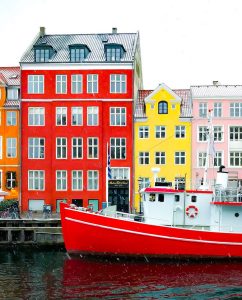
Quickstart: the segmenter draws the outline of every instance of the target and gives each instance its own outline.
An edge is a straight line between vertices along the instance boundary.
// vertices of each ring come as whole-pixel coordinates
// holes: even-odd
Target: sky
[[[208,85],[217,80],[222,84],[242,84],[242,0],[236,0],[111,0],[0,0],[0,66],[18,66],[22,55],[38,33],[41,26],[46,27],[46,34],[103,33],[111,32],[113,27],[117,27],[118,32],[139,32],[140,36],[143,77],[144,89],[155,89],[161,82],[173,89],[188,88],[192,85]]]

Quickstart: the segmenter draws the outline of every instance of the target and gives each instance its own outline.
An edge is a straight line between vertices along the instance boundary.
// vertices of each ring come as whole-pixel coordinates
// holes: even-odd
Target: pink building
[[[193,187],[198,187],[204,179],[205,164],[207,153],[207,129],[210,123],[213,130],[214,147],[212,144],[209,153],[209,166],[207,174],[207,179],[210,186],[213,186],[216,175],[220,165],[225,165],[225,171],[229,171],[229,179],[237,178],[242,182],[242,85],[221,85],[214,81],[214,84],[209,86],[191,86],[191,94],[193,105],[192,138],[192,169]],[[211,123],[208,122],[209,111],[212,111],[212,119]]]

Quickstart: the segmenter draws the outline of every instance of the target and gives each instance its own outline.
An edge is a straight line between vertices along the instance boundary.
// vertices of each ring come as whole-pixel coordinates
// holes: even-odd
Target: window
[[[158,202],[164,202],[164,194],[158,194]],[[154,193],[154,195],[155,195],[155,194]]]
[[[79,170],[73,170],[72,173],[72,190],[83,190],[83,171]]]
[[[126,124],[126,108],[124,107],[111,107],[110,110],[110,126],[125,126]]]
[[[45,156],[45,139],[43,138],[29,138],[28,141],[28,158],[31,159],[43,159]]]
[[[155,129],[155,137],[158,138],[165,138],[166,136],[166,127],[164,126],[156,126]]]
[[[185,138],[185,126],[175,126],[175,137],[178,138]]]
[[[88,173],[88,185],[87,189],[90,190],[98,190],[99,188],[99,184],[98,171],[94,170],[89,170]]]
[[[147,177],[139,177],[139,182],[140,180],[139,185],[139,190],[140,190],[142,189],[150,186],[150,179]]]
[[[216,117],[222,117],[222,103],[214,103],[214,107],[213,112],[214,117],[218,118]]]
[[[207,153],[205,152],[199,152],[198,155],[198,167],[205,167],[206,163]]]
[[[99,109],[98,107],[88,107],[87,110],[87,125],[90,126],[97,126],[99,121],[98,115]]]
[[[56,173],[56,190],[59,191],[63,190],[67,190],[67,171],[61,170],[57,170]]]
[[[112,74],[111,76],[110,74],[110,93],[126,93],[127,91],[127,76],[125,75]]]
[[[129,168],[111,168],[111,175],[112,179],[129,179]]]
[[[40,170],[30,170],[32,171],[28,171],[28,190],[44,190],[44,171]]]
[[[150,194],[149,195],[149,201],[151,202],[155,202],[156,198],[156,194],[152,194],[154,193]]]
[[[214,161],[214,165],[215,167],[219,167],[219,166],[223,165],[223,161],[222,152],[216,152],[215,154]]]
[[[98,138],[88,138],[88,157],[89,159],[93,159],[98,158]]]
[[[28,94],[43,94],[44,92],[44,75],[28,75]]]
[[[175,202],[179,202],[180,200],[180,195],[175,195]]]
[[[155,164],[160,165],[164,165],[166,163],[166,159],[165,152],[155,152]]]
[[[7,91],[7,99],[10,100],[18,100],[19,98],[19,92],[17,88],[8,88]]]
[[[78,126],[83,125],[83,108],[81,107],[72,107],[72,126]]]
[[[83,139],[79,137],[76,137],[72,138],[72,158],[75,159],[79,159],[83,158]]]
[[[207,107],[207,103],[199,103],[199,117],[202,118],[206,118],[207,116],[207,111],[208,111]]]
[[[70,48],[70,61],[73,62],[82,62],[88,55],[90,51],[90,49],[85,45],[71,45]]]
[[[7,157],[10,158],[16,158],[17,156],[17,139],[15,138],[9,138],[5,139],[7,140]]]
[[[112,138],[110,139],[111,149],[111,158],[114,159],[125,159],[126,157],[126,139],[124,138]]]
[[[208,130],[207,126],[199,126],[198,129],[198,140],[201,141],[207,141],[207,138]]]
[[[81,94],[82,92],[82,75],[72,75],[71,78],[71,90],[72,94]]]
[[[54,49],[50,46],[48,46],[44,45],[46,46],[41,46],[35,47],[35,62],[48,62],[51,57],[54,53],[55,52]]]
[[[87,77],[87,93],[98,93],[98,75],[94,74],[90,75],[90,73]]]
[[[139,126],[139,138],[144,139],[149,138],[149,126]]]
[[[44,126],[45,124],[45,108],[39,107],[29,107],[28,110],[28,125],[31,126]]]
[[[178,165],[184,165],[185,163],[185,152],[181,151],[182,152],[175,152],[175,164]]]
[[[185,177],[175,177],[175,189],[181,190],[185,190]]]
[[[168,114],[168,103],[165,101],[160,101],[158,104],[158,114]]]
[[[7,126],[16,126],[17,122],[17,115],[16,111],[7,111]]]
[[[65,75],[56,75],[56,94],[66,94],[67,92],[67,76]]]
[[[230,129],[230,141],[242,141],[242,127],[240,126],[231,126]]]
[[[223,141],[223,135],[222,126],[214,126],[213,131],[214,129],[214,141]]]
[[[63,159],[67,158],[67,138],[59,137],[57,138],[56,139],[56,158],[59,159]]]
[[[236,103],[230,103],[230,117],[242,117],[242,103],[238,102],[234,102]]]
[[[114,44],[108,44],[110,45],[105,45],[106,60],[109,61],[120,61],[124,53],[124,49],[122,45]]]
[[[67,125],[67,108],[65,107],[56,107],[56,126],[63,126]]]
[[[191,196],[191,202],[197,202],[197,196],[193,196],[195,195]]]
[[[242,152],[240,151],[232,151],[234,152],[230,152],[230,166],[233,167],[239,167],[237,166],[241,167],[242,165]]]
[[[6,171],[6,188],[9,189],[15,188],[17,186],[16,183],[16,172],[12,171],[8,171],[7,173]]]
[[[149,152],[139,152],[139,164],[141,165],[145,165],[149,164]]]

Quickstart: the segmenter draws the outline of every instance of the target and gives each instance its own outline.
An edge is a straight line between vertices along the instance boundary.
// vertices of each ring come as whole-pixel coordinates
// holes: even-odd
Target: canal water
[[[242,299],[242,262],[187,262],[155,261],[149,262],[145,260],[134,261],[119,259],[108,260],[104,259],[93,259],[81,258],[69,259],[64,250],[42,251],[35,249],[30,251],[14,248],[8,251],[0,251],[0,299],[29,299],[33,300],[44,299]]]

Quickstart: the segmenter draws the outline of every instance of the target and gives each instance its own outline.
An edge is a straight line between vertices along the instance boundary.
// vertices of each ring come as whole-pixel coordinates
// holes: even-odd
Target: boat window
[[[150,194],[149,199],[149,201],[154,202],[155,200],[155,194]]]
[[[239,213],[235,213],[235,217],[239,217]]]
[[[192,196],[191,198],[191,202],[197,202],[197,196]]]
[[[159,194],[158,199],[159,202],[164,202],[164,194]]]
[[[180,195],[175,195],[175,202],[179,202],[180,200]]]

